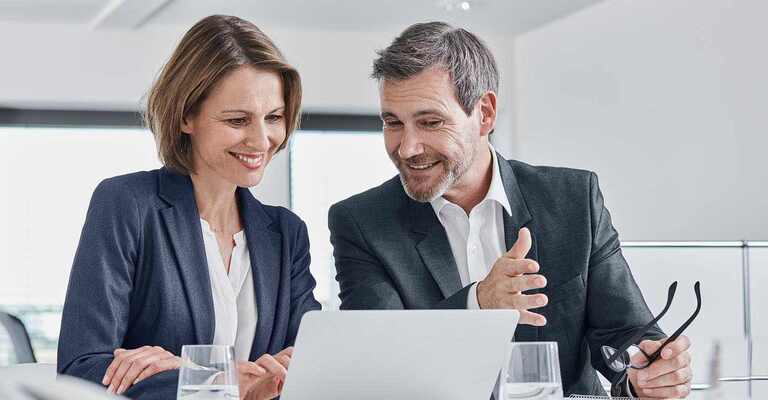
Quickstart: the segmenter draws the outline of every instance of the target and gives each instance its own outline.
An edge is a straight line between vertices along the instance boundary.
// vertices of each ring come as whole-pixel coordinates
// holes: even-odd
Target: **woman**
[[[306,311],[321,308],[311,293],[316,284],[309,271],[310,256],[306,225],[295,215],[284,208],[261,205],[246,188],[259,184],[274,153],[284,148],[298,121],[302,86],[297,71],[286,63],[273,42],[254,25],[234,16],[210,16],[197,23],[186,33],[150,91],[145,118],[156,139],[163,169],[120,176],[105,180],[95,189],[73,265],[63,313],[58,355],[58,372],[102,383],[111,392],[142,399],[175,399],[181,348],[185,344],[225,344],[234,345],[243,399],[267,399],[279,395],[301,317]]]

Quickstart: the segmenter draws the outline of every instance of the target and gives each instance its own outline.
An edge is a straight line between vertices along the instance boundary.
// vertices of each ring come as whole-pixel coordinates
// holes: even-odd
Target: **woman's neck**
[[[234,233],[238,231],[240,226],[239,215],[235,195],[236,186],[215,176],[201,171],[190,175],[193,185],[195,197],[200,217],[207,221],[212,230],[217,231],[233,231],[225,233]]]

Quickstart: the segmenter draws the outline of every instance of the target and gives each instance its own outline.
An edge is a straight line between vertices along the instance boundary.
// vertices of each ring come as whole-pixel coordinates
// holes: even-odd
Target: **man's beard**
[[[414,200],[418,202],[430,202],[445,194],[460,179],[473,163],[475,156],[476,150],[474,145],[468,156],[457,160],[451,160],[442,156],[436,157],[428,157],[424,155],[418,155],[405,160],[400,159],[396,152],[390,155],[400,172],[400,181],[407,195]],[[442,174],[437,178],[437,183],[425,188],[420,188],[418,184],[410,186],[406,177],[409,168],[407,163],[417,164],[426,158],[440,161],[440,165],[431,168],[439,167],[443,169]]]

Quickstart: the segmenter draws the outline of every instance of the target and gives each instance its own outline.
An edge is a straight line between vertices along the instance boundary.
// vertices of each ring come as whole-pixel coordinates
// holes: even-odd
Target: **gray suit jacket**
[[[518,326],[514,336],[517,341],[558,341],[563,388],[566,394],[605,394],[595,372],[595,368],[612,380],[616,375],[604,365],[599,348],[606,344],[616,346],[653,318],[621,252],[618,234],[613,227],[594,173],[572,169],[532,166],[498,156],[501,176],[512,211],[511,216],[504,212],[504,229],[507,249],[513,245],[520,227],[528,227],[532,232],[533,246],[528,258],[538,261],[549,285],[544,289],[530,291],[546,293],[550,303],[537,311],[547,317],[548,323],[545,327]],[[406,309],[465,308],[469,286],[462,288],[457,268],[446,233],[429,203],[419,203],[409,198],[403,189],[398,176],[379,186],[335,204],[329,211],[329,222],[343,309]],[[645,338],[661,338],[664,334],[656,327]]]

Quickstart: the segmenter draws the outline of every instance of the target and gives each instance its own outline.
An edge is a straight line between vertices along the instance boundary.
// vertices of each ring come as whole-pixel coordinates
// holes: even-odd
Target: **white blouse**
[[[257,321],[257,309],[251,267],[249,251],[245,239],[244,231],[240,231],[233,236],[235,244],[232,252],[229,271],[228,275],[221,255],[215,233],[211,229],[207,221],[201,218],[201,226],[212,291],[215,319],[213,344],[230,345],[234,346],[235,359],[239,361],[247,361],[250,355],[251,347],[255,336]]]

